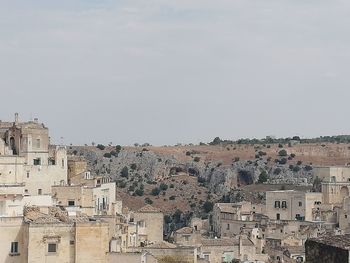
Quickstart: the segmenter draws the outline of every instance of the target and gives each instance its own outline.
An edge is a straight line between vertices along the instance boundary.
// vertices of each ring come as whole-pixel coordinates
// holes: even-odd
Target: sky
[[[22,122],[37,117],[49,127],[52,141],[77,144],[106,143],[129,145],[146,142],[156,145],[208,142],[217,136],[224,139],[261,138],[268,136],[286,137],[290,136],[313,137],[324,135],[350,134],[350,1],[344,0],[114,0],[0,0],[0,120],[14,120],[14,113],[19,112]]]

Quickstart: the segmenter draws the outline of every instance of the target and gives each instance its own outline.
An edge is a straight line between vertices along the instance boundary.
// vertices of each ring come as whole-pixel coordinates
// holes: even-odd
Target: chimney
[[[34,122],[37,123],[38,123],[38,118],[34,118]]]
[[[15,113],[15,124],[18,124],[18,113]]]

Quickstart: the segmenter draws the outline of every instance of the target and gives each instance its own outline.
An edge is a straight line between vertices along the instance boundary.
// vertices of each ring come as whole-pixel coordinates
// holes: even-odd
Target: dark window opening
[[[69,200],[68,202],[68,206],[75,206],[75,201],[73,200]]]
[[[287,202],[286,201],[282,201],[282,208],[287,208]]]
[[[41,159],[39,158],[37,158],[33,160],[33,164],[36,165],[41,165]]]
[[[19,253],[18,244],[18,242],[11,242],[11,254],[15,254]]]
[[[48,246],[48,252],[51,253],[56,253],[57,251],[57,244],[55,243],[49,243]]]

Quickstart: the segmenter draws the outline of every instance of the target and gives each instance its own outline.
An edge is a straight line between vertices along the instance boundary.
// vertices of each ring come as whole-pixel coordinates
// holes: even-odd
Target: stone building
[[[306,192],[297,191],[291,190],[282,190],[278,191],[266,191],[266,214],[270,219],[281,220],[293,220],[312,221],[313,217],[312,210],[316,207],[323,202],[322,193]]]
[[[201,245],[198,250],[199,258],[205,259],[211,263],[221,262],[225,262],[229,263],[236,259],[240,260],[242,262],[250,262],[248,261],[257,262],[265,262],[268,257],[266,254],[257,254],[255,246],[253,242],[247,236],[243,235],[239,235],[232,238],[210,239],[202,239]]]
[[[184,246],[200,246],[201,242],[201,234],[200,230],[195,230],[195,228],[191,227],[185,227],[175,231],[174,235],[174,239],[175,243]]]
[[[241,202],[239,203],[215,203],[213,210],[213,226],[214,234],[218,237],[227,237],[239,234],[243,226],[253,228],[260,224],[260,220],[257,220],[256,207],[249,202]]]
[[[67,183],[67,157],[65,147],[50,145],[49,134],[48,128],[37,120],[26,122],[19,122],[18,118],[18,114],[16,114],[14,123],[0,123],[0,188],[9,186],[11,188],[10,192],[18,194],[18,199],[22,194],[31,195],[41,195],[50,194],[52,185],[57,185]],[[0,189],[0,193],[6,191]]]
[[[87,217],[81,217],[69,218],[67,212],[55,207],[49,207],[45,213],[37,207],[26,207],[24,213],[24,217],[5,217],[0,220],[1,241],[0,252],[0,262],[11,263],[17,263],[64,262],[71,263],[86,262],[98,262],[103,263],[107,262],[107,254],[109,247],[108,233],[109,229],[108,224],[102,221],[92,220]]]
[[[121,213],[122,205],[121,201],[117,200],[116,183],[108,183],[106,184],[102,184],[95,187],[86,186],[82,185],[72,185],[56,186],[52,186],[52,195],[54,199],[59,206],[65,207],[70,213],[70,215],[74,215],[78,213],[83,214],[90,216],[97,215],[114,215],[117,213]]]
[[[138,231],[138,238],[140,242],[151,243],[158,243],[163,241],[163,226],[164,218],[163,213],[159,210],[150,205],[146,205],[133,214],[133,218],[132,219],[136,224]]]

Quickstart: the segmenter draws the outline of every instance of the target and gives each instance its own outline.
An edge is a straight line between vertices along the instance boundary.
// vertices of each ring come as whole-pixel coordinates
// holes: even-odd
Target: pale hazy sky
[[[217,136],[228,139],[235,139],[243,137],[263,137],[267,135],[286,136],[313,136],[350,133],[350,1],[346,0],[123,0],[116,1],[92,0],[72,0],[0,0],[0,120],[12,120],[14,112],[19,112],[22,120],[37,117],[48,125],[55,143],[63,136],[65,143],[81,144],[95,142],[103,143],[128,144],[148,142],[156,145],[208,141]]]

